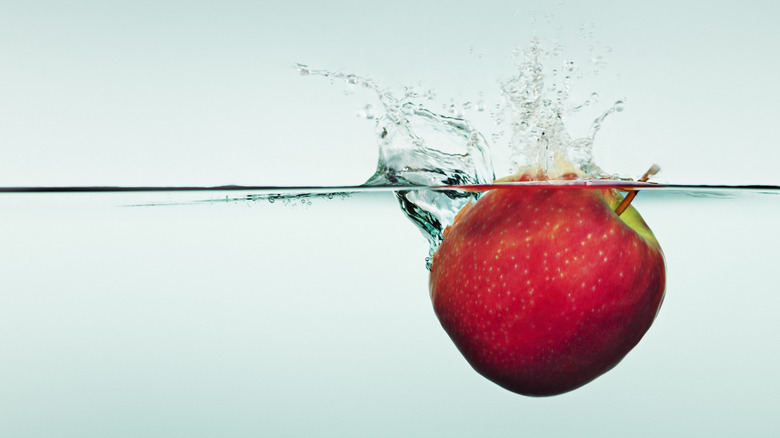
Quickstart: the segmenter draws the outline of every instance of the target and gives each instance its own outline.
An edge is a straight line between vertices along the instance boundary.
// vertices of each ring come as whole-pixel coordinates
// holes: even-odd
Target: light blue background
[[[2,195],[0,209],[0,435],[18,437],[203,436],[774,436],[780,427],[776,414],[780,394],[776,274],[778,198],[774,195],[700,199],[641,193],[636,202],[667,254],[669,285],[663,311],[645,339],[616,369],[576,392],[549,399],[524,398],[505,391],[472,372],[438,325],[428,300],[424,241],[388,195],[316,202],[310,207],[249,203],[137,208],[122,205],[183,200],[172,195]],[[353,115],[373,97],[320,78],[301,78],[292,67],[296,62],[368,75],[393,88],[420,82],[436,90],[442,102],[495,98],[497,78],[513,73],[512,51],[535,35],[560,40],[566,53],[586,66],[592,44],[611,48],[604,72],[574,85],[583,96],[598,90],[602,107],[627,97],[627,109],[607,122],[596,143],[597,161],[609,171],[638,176],[654,161],[663,167],[662,181],[698,183],[777,183],[778,29],[778,7],[768,2],[563,3],[493,2],[432,4],[343,2],[73,2],[2,2],[0,9],[0,185],[121,184],[350,184],[362,182],[373,170],[376,158],[372,124]],[[571,123],[580,136],[599,107]]]
[[[597,90],[602,100],[571,133],[584,136],[587,123],[616,99],[627,98],[627,111],[608,121],[596,144],[597,159],[607,170],[626,175],[641,175],[654,161],[662,165],[665,182],[778,183],[775,164],[780,160],[777,135],[780,66],[775,55],[780,39],[776,26],[778,6],[771,2],[562,2],[452,2],[445,4],[409,2],[205,2],[5,1],[0,16],[0,50],[4,58],[0,72],[0,140],[4,151],[0,166],[0,185],[91,184],[236,184],[359,183],[372,171],[376,155],[372,125],[352,116],[357,108],[374,100],[367,92],[344,99],[344,85],[329,86],[326,80],[299,77],[291,67],[297,62],[367,75],[394,89],[419,82],[436,90],[442,101],[473,101],[483,92],[488,103],[496,101],[497,78],[513,74],[512,48],[523,47],[534,35],[561,42],[567,56],[585,67],[594,54],[587,47],[611,48],[603,74],[574,84],[581,97]]]

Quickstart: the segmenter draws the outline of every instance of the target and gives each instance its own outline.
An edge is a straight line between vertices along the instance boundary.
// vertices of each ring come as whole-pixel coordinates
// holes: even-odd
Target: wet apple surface
[[[665,289],[665,270],[663,252],[652,233],[636,210],[630,206],[619,215],[614,212],[623,198],[611,189],[521,187],[492,190],[461,212],[434,256],[431,268],[430,290],[436,315],[456,346],[476,371],[508,390],[529,396],[546,396],[564,393],[586,384],[616,366],[640,340],[650,327],[662,303]]]

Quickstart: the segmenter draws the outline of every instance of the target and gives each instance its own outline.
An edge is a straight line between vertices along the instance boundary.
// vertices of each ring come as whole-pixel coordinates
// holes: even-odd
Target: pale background
[[[202,436],[775,436],[780,428],[775,408],[780,404],[776,266],[780,236],[776,228],[780,200],[770,195],[697,198],[641,193],[636,202],[667,254],[669,285],[663,311],[645,339],[616,369],[576,392],[555,398],[531,399],[508,393],[472,372],[438,325],[428,300],[424,241],[388,196],[356,197],[297,206],[262,203],[233,203],[192,206],[124,207],[130,204],[183,200],[171,195],[3,195],[0,206],[0,436]],[[664,167],[659,180],[678,183],[779,184],[777,134],[780,30],[775,26],[780,7],[771,2],[561,2],[368,3],[364,2],[12,2],[0,2],[0,185],[360,184],[372,173],[376,158],[372,123],[354,116],[373,96],[321,78],[302,77],[292,68],[297,63],[367,75],[394,89],[420,82],[436,91],[442,102],[494,98],[497,78],[513,73],[512,51],[537,35],[562,42],[564,53],[587,66],[591,45],[610,49],[603,72],[574,83],[577,93],[599,92],[599,105],[571,124],[580,136],[590,120],[617,99],[627,98],[626,110],[609,119],[596,141],[596,160],[608,171],[638,176],[653,162]]]

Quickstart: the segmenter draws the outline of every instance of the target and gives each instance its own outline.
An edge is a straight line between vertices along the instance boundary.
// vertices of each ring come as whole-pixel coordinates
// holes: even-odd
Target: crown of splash
[[[495,117],[498,125],[505,124],[501,113],[508,114],[509,136],[506,142],[510,150],[512,173],[527,167],[537,167],[549,175],[560,173],[562,164],[568,168],[573,166],[583,178],[599,178],[612,177],[599,168],[593,160],[593,141],[604,119],[614,112],[623,111],[623,102],[619,101],[593,121],[588,136],[572,139],[566,128],[564,117],[567,113],[574,112],[589,104],[590,100],[581,105],[571,107],[569,94],[572,77],[579,74],[573,61],[564,61],[560,69],[553,69],[553,77],[560,76],[557,84],[545,89],[545,77],[542,60],[548,56],[538,39],[534,39],[522,53],[522,60],[518,65],[516,74],[500,82],[500,89],[505,102]],[[597,93],[592,93],[591,100],[597,99]],[[500,134],[493,139],[501,139]]]

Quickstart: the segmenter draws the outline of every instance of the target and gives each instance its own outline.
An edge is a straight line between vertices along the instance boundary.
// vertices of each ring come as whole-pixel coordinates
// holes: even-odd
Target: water
[[[531,45],[517,75],[501,83],[507,100],[496,112],[504,114],[503,133],[486,137],[461,118],[441,115],[391,93],[357,75],[321,73],[376,93],[381,105],[364,109],[362,116],[376,123],[380,157],[375,174],[364,185],[340,187],[278,187],[154,188],[86,188],[75,193],[0,193],[3,251],[0,266],[5,292],[0,310],[0,341],[4,355],[0,420],[10,436],[41,435],[53,428],[88,437],[91,431],[128,428],[137,433],[160,433],[160,422],[177,434],[220,434],[259,430],[274,435],[305,435],[313,430],[342,436],[368,430],[374,436],[503,434],[598,435],[692,435],[708,430],[728,435],[778,429],[775,409],[780,382],[775,376],[780,356],[773,346],[780,329],[774,310],[779,303],[774,273],[780,237],[774,230],[780,207],[775,186],[750,187],[650,185],[615,179],[592,161],[594,138],[606,116],[620,110],[620,101],[603,111],[583,138],[573,139],[563,125],[566,83],[560,98],[546,99],[535,77],[539,46]],[[486,139],[507,139],[510,170],[534,163],[554,175],[563,161],[571,163],[583,178],[572,182],[542,182],[560,188],[606,185],[642,189],[634,202],[662,244],[668,263],[668,296],[657,321],[641,344],[616,369],[578,390],[550,400],[525,399],[502,390],[474,373],[445,336],[430,308],[425,261],[459,208],[492,186],[496,167]],[[424,239],[402,218],[402,212],[423,233]],[[549,421],[565,411],[567,421]],[[507,185],[523,191],[528,184]],[[46,425],[37,420],[46,411]],[[307,75],[318,71],[301,67]]]
[[[369,191],[331,200],[313,199],[310,205],[250,201],[222,202],[224,196],[239,197],[235,192],[197,193],[140,193],[0,194],[2,304],[0,308],[0,343],[3,353],[0,422],[10,436],[43,436],[55,428],[71,435],[94,436],[115,429],[151,434],[238,434],[251,429],[274,435],[306,435],[315,431],[349,435],[367,430],[379,436],[430,435],[443,430],[455,436],[516,434],[518,430],[537,435],[692,435],[701,430],[721,434],[777,430],[780,354],[774,346],[780,329],[775,268],[780,235],[773,232],[780,209],[776,196],[743,190],[710,192],[643,190],[634,201],[664,247],[669,269],[667,297],[659,318],[638,347],[614,370],[573,393],[545,400],[521,398],[490,383],[472,371],[438,325],[430,305],[424,261],[429,246],[399,210],[390,191]],[[549,422],[565,411],[567,421]],[[129,207],[141,204],[167,204],[153,207]]]

